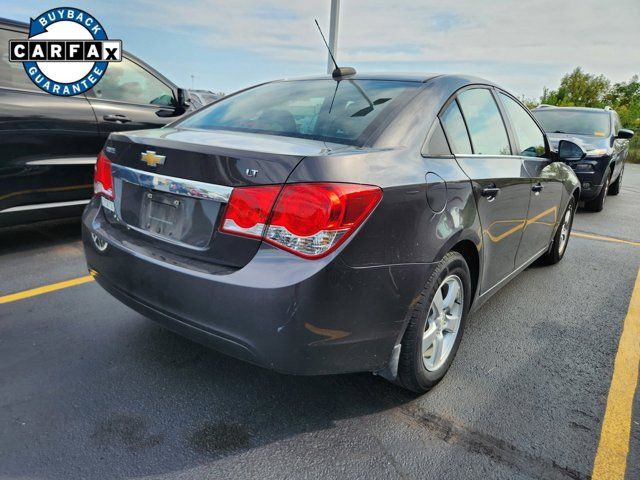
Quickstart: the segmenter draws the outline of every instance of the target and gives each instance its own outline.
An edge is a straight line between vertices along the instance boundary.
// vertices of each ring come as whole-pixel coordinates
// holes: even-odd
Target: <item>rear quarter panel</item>
[[[304,158],[292,173],[287,182],[305,182],[316,181],[349,182],[376,185],[383,189],[383,199],[370,217],[342,251],[341,258],[351,267],[366,267],[417,263],[428,264],[437,262],[457,243],[465,240],[474,243],[476,250],[481,251],[480,225],[470,181],[460,168],[453,157],[422,157],[421,152],[422,146],[442,104],[461,85],[454,83],[443,86],[426,85],[423,90],[376,140],[371,150],[341,152],[331,155]],[[427,200],[428,191],[445,188],[446,200],[444,208],[433,211]],[[423,287],[426,277],[416,287]]]

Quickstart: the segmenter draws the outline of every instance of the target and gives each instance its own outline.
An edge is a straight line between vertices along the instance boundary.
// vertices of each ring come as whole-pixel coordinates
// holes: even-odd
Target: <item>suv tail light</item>
[[[242,187],[234,189],[221,224],[221,231],[261,239],[271,244],[305,258],[320,258],[332,252],[352,234],[373,210],[382,197],[382,190],[377,186],[336,183],[310,183],[279,186]]]
[[[95,166],[94,181],[94,193],[105,197],[110,200],[114,200],[113,183],[113,179],[111,171],[111,163],[103,151],[99,152]]]

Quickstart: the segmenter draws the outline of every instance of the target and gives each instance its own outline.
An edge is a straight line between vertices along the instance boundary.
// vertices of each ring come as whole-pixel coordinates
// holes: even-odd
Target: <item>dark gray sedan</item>
[[[427,391],[445,375],[456,353],[467,316],[533,261],[557,263],[566,250],[580,187],[574,172],[549,148],[547,138],[527,109],[513,96],[489,82],[473,77],[444,75],[341,75],[338,70],[333,76],[271,82],[233,94],[162,129],[111,134],[96,164],[95,196],[83,214],[83,236],[89,269],[107,291],[134,309],[181,334],[243,360],[288,373],[313,375],[371,370],[414,391]],[[566,141],[565,150],[581,147]]]

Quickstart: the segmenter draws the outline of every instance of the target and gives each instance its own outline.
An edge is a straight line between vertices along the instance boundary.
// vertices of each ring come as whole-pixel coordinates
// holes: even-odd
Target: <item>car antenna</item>
[[[356,74],[356,70],[352,67],[339,67],[322,31],[317,19],[314,20],[327,49],[332,60],[335,66],[335,68],[332,73],[332,78],[337,79],[347,76]]]

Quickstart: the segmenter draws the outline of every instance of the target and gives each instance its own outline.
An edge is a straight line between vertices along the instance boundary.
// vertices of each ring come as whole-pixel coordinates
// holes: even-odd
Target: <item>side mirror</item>
[[[616,138],[621,139],[631,139],[634,135],[634,131],[629,129],[620,129]]]
[[[189,99],[189,95],[187,90],[182,88],[178,88],[177,91],[177,103],[176,108],[183,110],[181,111],[186,111],[189,107],[190,106]]]
[[[558,147],[558,158],[563,161],[570,161],[581,160],[586,157],[586,151],[582,147],[575,143],[571,141],[567,140],[560,140]]]

